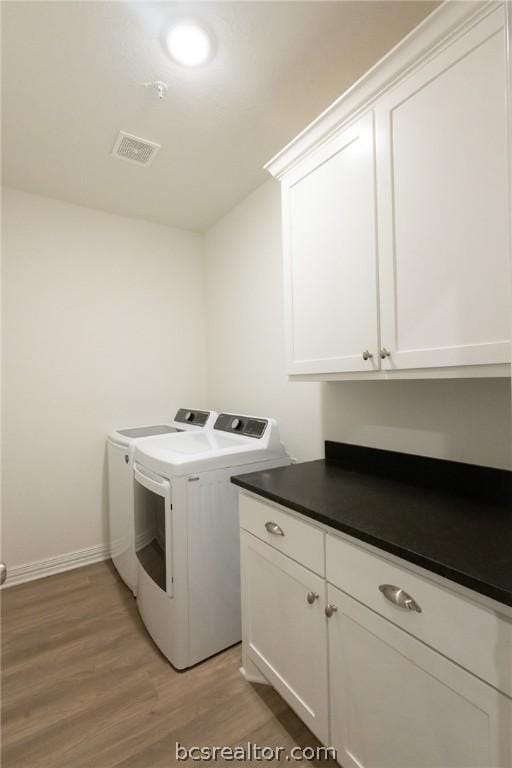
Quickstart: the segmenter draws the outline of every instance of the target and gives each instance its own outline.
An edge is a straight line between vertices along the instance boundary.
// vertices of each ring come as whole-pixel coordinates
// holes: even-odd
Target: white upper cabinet
[[[383,363],[384,368],[412,368],[500,363],[510,361],[511,287],[509,279],[506,100],[505,38],[503,9],[496,11],[376,103],[378,196],[379,202],[379,247],[381,343],[391,354]]]
[[[373,114],[369,113],[350,127],[340,133],[290,174],[283,185],[286,219],[284,232],[285,265],[288,329],[288,364],[290,373],[312,373],[372,370],[378,346],[375,171]]]
[[[445,3],[272,161],[266,167],[282,181],[284,277],[289,374],[317,377],[469,376],[509,374],[512,293],[507,131],[507,54],[504,6],[499,3]]]

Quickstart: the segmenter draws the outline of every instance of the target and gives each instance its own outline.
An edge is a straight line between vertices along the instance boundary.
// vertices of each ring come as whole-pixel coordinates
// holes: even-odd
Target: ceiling
[[[371,2],[166,2],[2,2],[2,64],[3,184],[102,210],[199,231],[210,226],[267,177],[261,166],[434,8],[438,3],[412,0]],[[214,60],[204,68],[186,69],[172,63],[162,49],[161,36],[171,17],[191,14],[205,20],[216,36],[218,49]],[[163,148],[148,168],[120,161],[109,154],[120,129],[161,144]],[[140,86],[143,82],[162,80],[169,84],[168,97],[160,102],[154,90]]]

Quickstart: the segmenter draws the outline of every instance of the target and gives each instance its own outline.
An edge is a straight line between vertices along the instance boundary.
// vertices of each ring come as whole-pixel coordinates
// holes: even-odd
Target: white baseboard
[[[135,546],[136,550],[142,549],[148,544],[155,538],[155,533],[153,528],[139,533],[135,536]],[[157,534],[157,539],[160,544],[160,538]],[[165,545],[161,547],[165,552]],[[120,550],[123,551],[124,547]]]
[[[5,588],[33,580],[43,578],[55,574],[84,566],[108,559],[110,555],[108,546],[102,544],[96,546],[68,553],[43,560],[33,562],[17,566],[8,567],[7,574],[7,579],[3,588]]]

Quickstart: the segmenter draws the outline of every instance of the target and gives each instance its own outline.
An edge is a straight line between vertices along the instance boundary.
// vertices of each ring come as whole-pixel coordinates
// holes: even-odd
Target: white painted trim
[[[314,374],[288,374],[290,381],[337,381],[360,380],[395,380],[420,379],[424,380],[433,379],[463,379],[486,378],[511,378],[511,366],[507,363],[460,366],[441,368],[426,368],[395,370],[379,370],[369,371]]]
[[[154,534],[153,529],[149,529],[151,530],[141,532],[136,535],[135,540],[135,549],[138,550],[143,548],[149,544],[154,538]]]
[[[101,544],[95,546],[45,559],[8,568],[7,579],[3,589],[19,584],[88,565],[108,559],[110,555],[108,545]]]
[[[269,681],[261,674],[248,673],[242,665],[239,669],[241,676],[249,683],[265,685],[270,685]]]
[[[413,30],[343,94],[263,167],[272,175],[280,179],[322,143],[343,127],[347,120],[353,120],[370,108],[379,97],[408,75],[412,68],[421,66],[486,16],[504,4],[493,0],[463,0],[457,3],[447,0]]]

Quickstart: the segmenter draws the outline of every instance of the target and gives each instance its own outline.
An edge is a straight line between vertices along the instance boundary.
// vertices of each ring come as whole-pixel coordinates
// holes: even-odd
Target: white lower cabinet
[[[328,743],[327,644],[325,610],[325,584],[324,580],[251,534],[242,530],[241,537],[243,635],[244,651],[268,680],[322,742]]]
[[[474,768],[507,767],[511,766],[512,701],[494,689],[336,588],[328,585],[328,602],[337,608],[328,622],[331,741],[344,768]]]
[[[407,564],[399,565],[310,523],[297,515],[242,493],[240,497],[241,524],[252,529],[241,531],[243,659],[248,677],[272,684],[323,744],[335,747],[342,768],[512,768],[512,698],[509,694],[512,663],[512,628],[510,619],[480,604],[471,603],[455,591],[412,573]],[[322,536],[327,580],[296,561],[311,530]],[[266,540],[265,525],[254,524],[254,513],[257,520],[278,520],[280,550]],[[394,597],[395,591],[408,597],[410,589],[421,612],[410,610]],[[390,580],[387,600],[377,586]],[[455,654],[457,644],[468,646],[464,654]],[[315,540],[315,564],[318,559],[319,542]],[[464,667],[451,658],[464,659]]]

